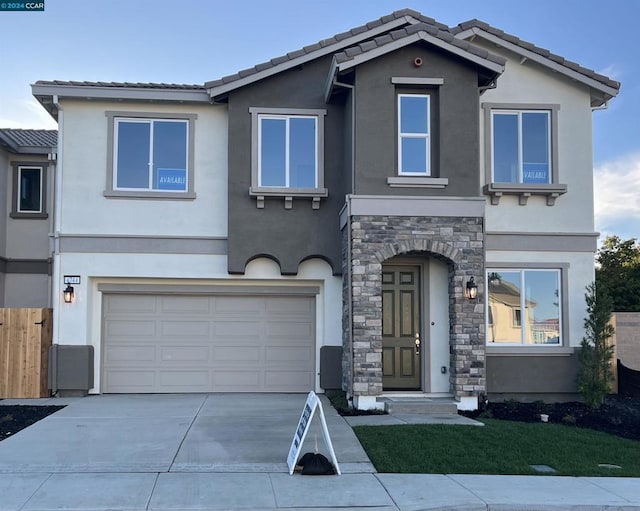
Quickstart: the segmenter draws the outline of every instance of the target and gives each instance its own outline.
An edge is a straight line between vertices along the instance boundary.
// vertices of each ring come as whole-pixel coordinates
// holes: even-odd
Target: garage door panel
[[[110,314],[121,313],[128,315],[142,313],[151,313],[156,311],[157,301],[154,296],[134,295],[119,295],[118,300],[106,300],[105,311]]]
[[[315,298],[308,296],[233,296],[129,295],[105,294],[104,299],[103,352],[103,392],[279,392],[307,392],[315,388]]]
[[[211,328],[209,321],[189,321],[163,320],[161,323],[161,335],[168,337],[177,337],[189,338],[198,337],[209,338]]]
[[[192,362],[197,364],[201,364],[203,360],[207,360],[209,357],[210,346],[169,346],[160,348],[160,359],[163,363],[172,362],[182,363],[187,362]]]
[[[113,346],[105,349],[105,363],[112,364],[112,363],[127,364],[137,364],[147,362],[154,362],[156,358],[156,346],[127,345],[129,346]]]
[[[157,330],[157,322],[153,320],[128,320],[116,319],[107,323],[106,330],[107,337],[124,337],[128,338],[143,337],[155,338]]]
[[[259,364],[261,360],[261,354],[262,348],[258,344],[253,346],[217,346],[213,348],[213,358],[214,362],[221,362],[243,364],[245,365],[251,363]]]
[[[193,315],[208,316],[210,313],[210,297],[202,296],[192,296],[192,297],[180,295],[178,296],[165,296],[160,299],[160,310],[164,313],[180,313]]]

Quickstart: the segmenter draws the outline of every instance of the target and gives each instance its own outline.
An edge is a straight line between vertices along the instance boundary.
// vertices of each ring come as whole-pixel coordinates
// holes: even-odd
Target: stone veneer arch
[[[485,361],[484,306],[481,301],[484,294],[484,237],[482,217],[438,217],[376,216],[351,216],[346,228],[351,230],[351,251],[344,250],[343,254],[350,254],[350,282],[345,278],[345,300],[350,300],[351,308],[345,307],[345,314],[351,313],[351,322],[344,320],[345,332],[343,336],[344,357],[344,388],[359,401],[360,397],[380,395],[383,391],[382,380],[382,263],[398,255],[434,256],[447,261],[449,267],[450,367],[450,391],[457,399],[486,393]],[[471,276],[476,278],[479,288],[479,299],[472,303],[464,298],[464,287]],[[342,240],[347,244],[349,238],[345,235]]]

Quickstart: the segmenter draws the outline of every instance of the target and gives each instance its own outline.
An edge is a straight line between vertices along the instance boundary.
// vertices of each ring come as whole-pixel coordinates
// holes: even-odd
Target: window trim
[[[491,195],[491,205],[497,205],[503,195],[519,195],[519,205],[526,205],[530,196],[537,195],[546,196],[547,206],[553,206],[557,198],[567,192],[567,185],[559,183],[558,129],[558,112],[560,108],[560,104],[510,103],[481,103],[484,111],[484,147],[485,185],[482,191],[487,195]],[[545,111],[550,112],[550,132],[549,136],[550,144],[549,150],[550,154],[550,182],[546,184],[516,183],[498,183],[493,181],[493,113],[499,111],[514,113]]]
[[[485,287],[487,291],[485,304],[485,326],[487,333],[485,344],[488,354],[515,354],[519,355],[534,354],[569,354],[573,352],[570,341],[569,322],[570,313],[569,309],[568,282],[568,275],[571,264],[565,263],[515,263],[487,262],[485,266]],[[545,344],[503,343],[496,344],[489,341],[488,329],[489,287],[489,276],[492,272],[503,271],[530,271],[532,270],[557,270],[559,277],[559,288],[561,295],[559,305],[560,343],[555,345]]]
[[[291,209],[293,197],[312,197],[312,209],[318,209],[320,198],[328,197],[328,191],[325,187],[324,170],[324,160],[325,134],[324,119],[328,110],[321,109],[274,108],[266,107],[250,107],[249,112],[251,116],[251,185],[249,191],[249,195],[257,198],[257,208],[264,208],[264,197],[274,197],[285,198],[285,209]],[[260,121],[262,117],[286,118],[299,117],[312,117],[316,119],[317,136],[316,141],[316,153],[317,157],[316,168],[316,187],[308,188],[273,187],[260,186],[260,138],[261,130]]]
[[[31,162],[25,161],[23,162],[13,162],[12,185],[12,206],[10,214],[10,218],[21,219],[44,219],[48,218],[47,207],[47,174],[46,169],[49,164],[42,162]],[[20,173],[22,169],[36,169],[40,171],[40,210],[36,212],[20,211],[19,206],[20,180]]]
[[[194,179],[195,135],[195,122],[197,118],[197,114],[145,112],[115,111],[105,111],[108,123],[106,186],[103,195],[108,198],[160,199],[191,200],[196,198]],[[116,124],[116,119],[120,120],[129,119],[136,121],[175,120],[187,122],[187,190],[183,192],[140,189],[131,189],[125,190],[115,188],[114,183],[115,174]]]
[[[397,177],[417,177],[428,178],[432,177],[432,154],[431,113],[432,109],[431,102],[431,94],[421,93],[398,92],[396,95],[397,100]],[[427,99],[427,134],[407,133],[401,132],[401,114],[402,112],[401,103],[403,97],[418,97]],[[427,165],[426,172],[404,172],[402,169],[402,141],[406,138],[426,139],[427,156],[426,161]]]

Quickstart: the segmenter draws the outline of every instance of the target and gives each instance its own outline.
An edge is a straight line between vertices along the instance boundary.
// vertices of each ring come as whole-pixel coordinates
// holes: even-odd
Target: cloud
[[[640,237],[640,202],[638,198],[640,191],[640,153],[625,155],[615,160],[599,164],[594,170],[594,189],[596,229],[601,232],[602,237],[611,234],[615,234],[625,239],[633,237]]]
[[[57,129],[57,123],[39,103],[32,97],[27,96],[27,99],[21,99],[9,98],[3,106],[0,116],[0,128],[37,129]]]

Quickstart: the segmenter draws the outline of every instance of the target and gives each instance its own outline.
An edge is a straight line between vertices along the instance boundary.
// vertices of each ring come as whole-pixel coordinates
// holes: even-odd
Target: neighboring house
[[[0,129],[0,209],[3,213],[0,223],[0,307],[17,307],[42,308],[51,306],[51,263],[50,234],[52,230],[52,221],[53,189],[57,135],[56,130]]]
[[[320,391],[342,385],[359,408],[374,407],[382,392],[412,392],[455,397],[463,408],[475,408],[479,395],[556,399],[574,393],[575,353],[583,334],[585,288],[593,279],[597,235],[594,231],[591,116],[618,93],[619,83],[475,20],[451,29],[412,10],[403,10],[239,73],[200,85],[42,81],[33,85],[33,94],[59,122],[59,214],[56,218],[54,281],[55,312],[54,343],[87,347],[89,361],[77,368],[93,376],[90,392]],[[511,298],[528,310],[510,330],[508,342],[492,342],[487,338],[488,306],[495,298],[487,277],[497,273],[511,284]],[[63,303],[64,277],[75,277],[73,303]],[[465,299],[465,290],[477,283],[477,299]]]

